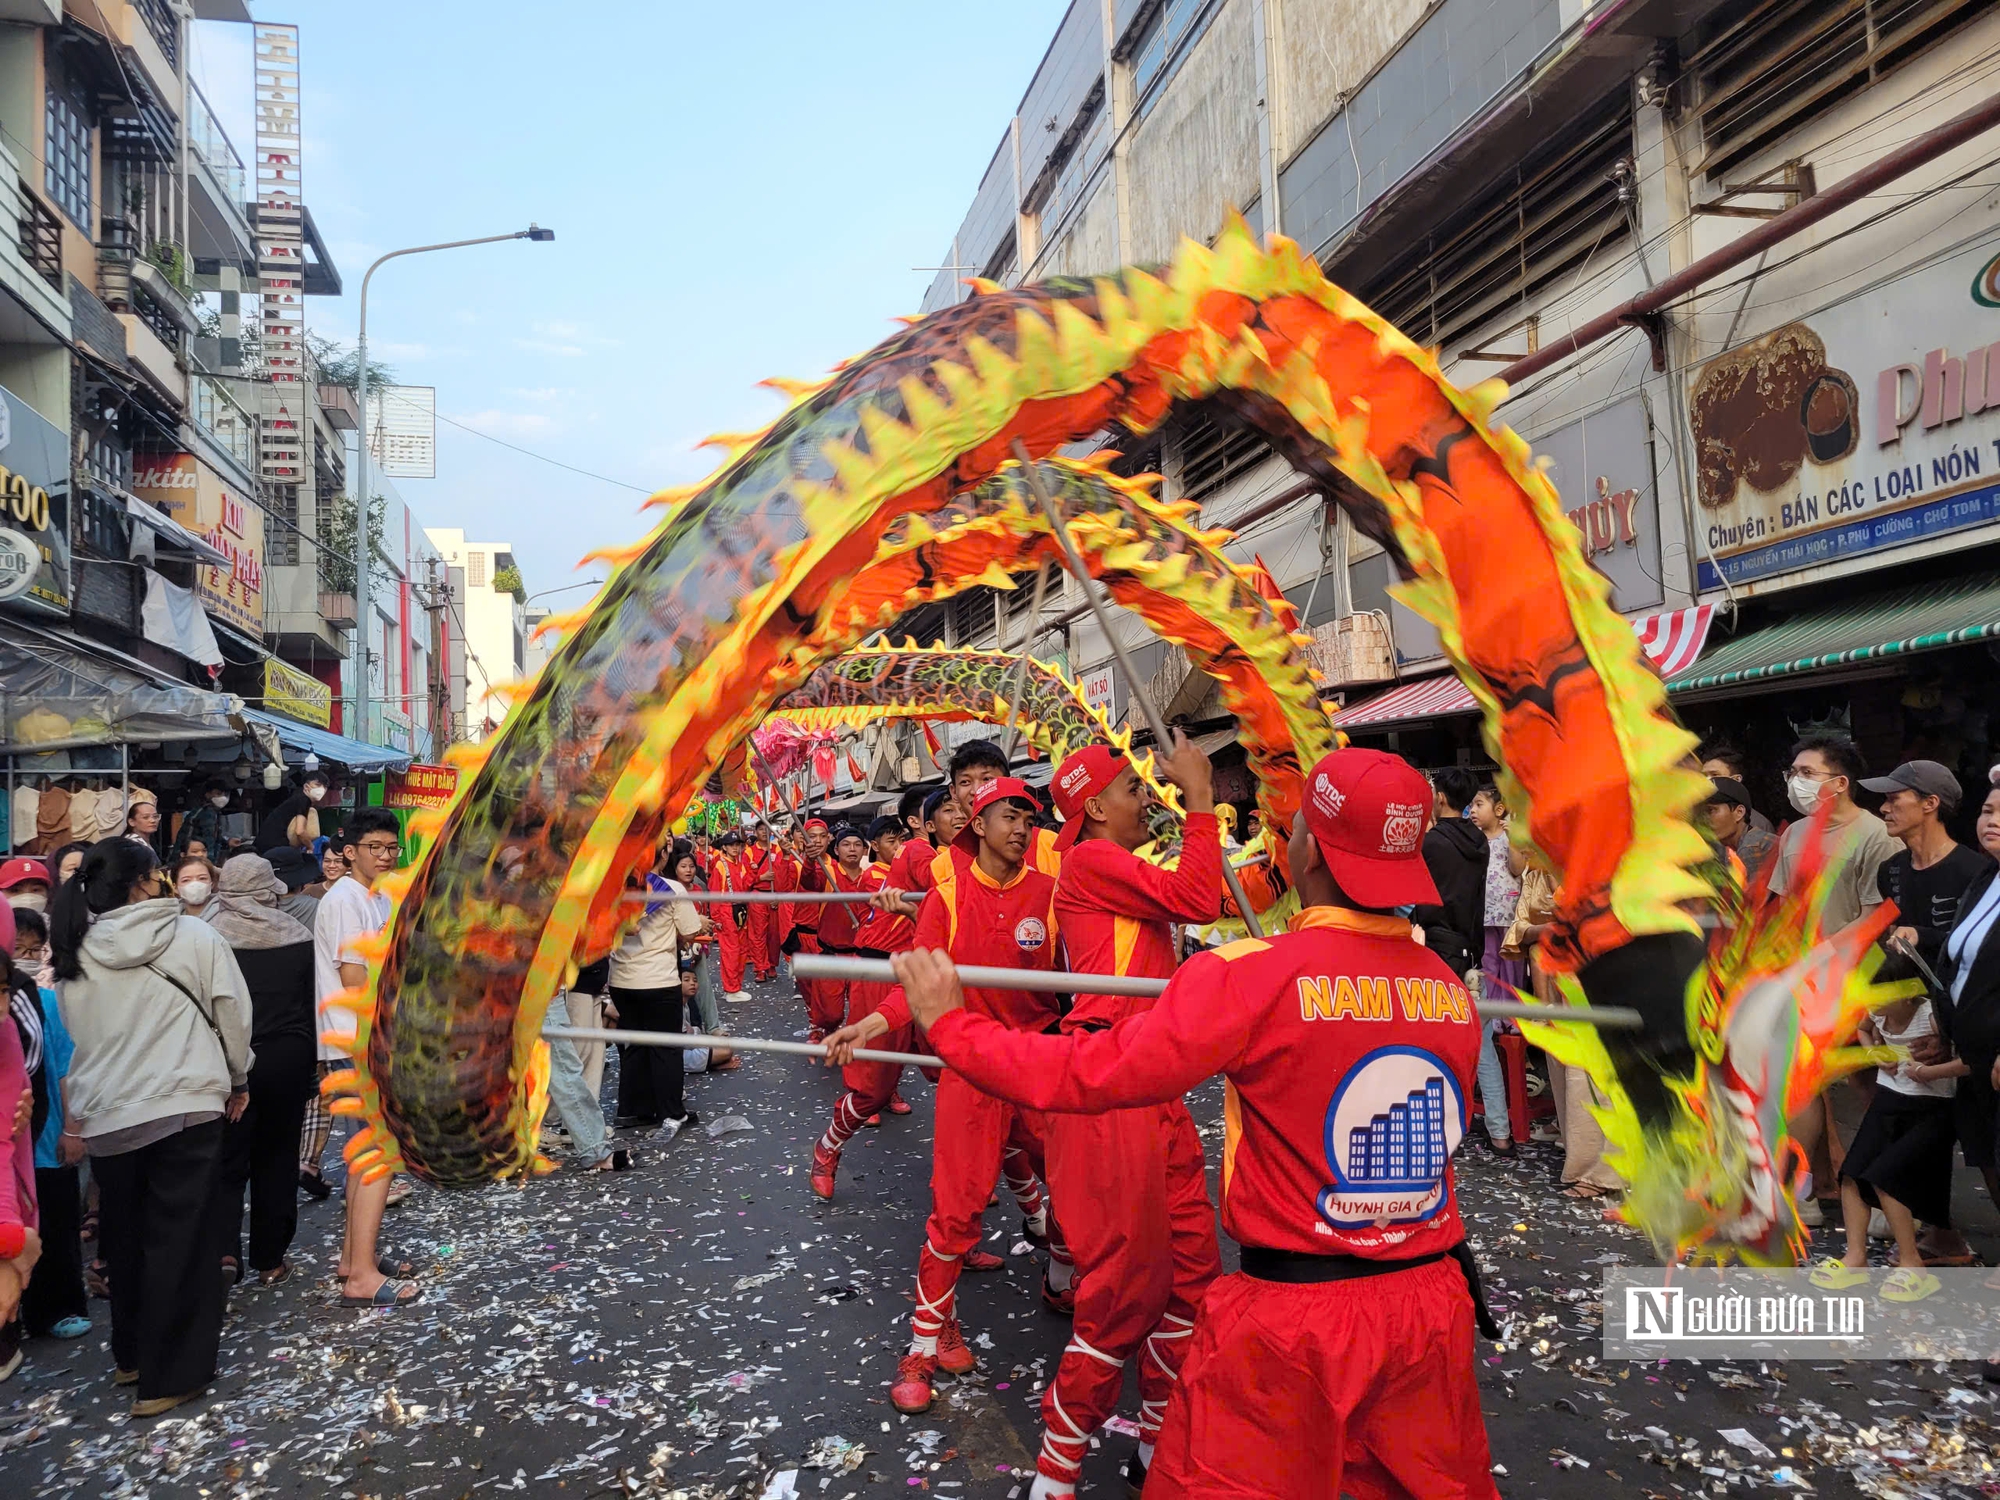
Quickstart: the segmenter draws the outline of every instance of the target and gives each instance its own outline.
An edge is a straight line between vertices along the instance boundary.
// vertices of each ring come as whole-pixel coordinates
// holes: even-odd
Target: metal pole
[[[369,265],[361,285],[357,342],[357,392],[360,408],[358,422],[360,440],[357,470],[355,573],[358,653],[352,702],[355,724],[351,736],[366,743],[368,697],[369,571],[370,442],[368,393],[367,326],[368,294],[373,275],[389,260],[416,254],[521,239],[544,241],[554,239],[553,232],[532,224],[526,230],[457,241],[410,247],[385,253]]]
[[[541,1036],[560,1039],[688,1049],[719,1047],[742,1051],[804,1056],[822,1060],[826,1057],[826,1044],[755,1038],[739,1038],[698,1033],[675,1033],[598,1028],[544,1027]],[[929,1068],[944,1068],[943,1060],[931,1055],[861,1049],[853,1050],[855,1060]]]
[[[830,904],[867,904],[878,892],[862,892],[738,891],[691,890],[685,893],[633,892],[620,897],[624,904],[652,906],[668,905],[678,901],[688,901],[698,905],[777,904],[792,902],[815,905]],[[801,902],[801,895],[810,898]]]
[[[1109,612],[1065,527],[1038,469],[1021,440],[1016,437],[1011,449],[1023,469],[1028,485],[1040,505],[1093,614],[1128,682],[1128,691],[1142,706],[1156,744],[1156,760],[1163,758],[1172,744],[1165,722],[1145,690],[1122,643],[1112,627]],[[1223,879],[1251,937],[1265,936],[1239,879],[1225,859],[1222,864]]]
[[[1335,513],[1330,505],[1323,509],[1319,543],[1320,563],[1307,598],[1304,610],[1300,616],[1300,627],[1309,633],[1312,629],[1311,616],[1321,584],[1327,573],[1331,562],[1331,552],[1328,535],[1329,524]]]
[[[1035,640],[1045,598],[1051,564],[1045,557],[1038,570],[1031,608],[1031,612],[1012,672],[1008,695],[1008,711],[1001,748],[1003,760],[1010,763],[1016,742],[1019,701],[1026,674],[1030,651]]]
[[[1164,992],[1168,981],[1120,975],[959,965],[956,972],[961,982],[970,987],[1023,990],[1047,993],[1086,993],[1154,998]],[[1612,1030],[1636,1030],[1644,1028],[1639,1011],[1623,1007],[1563,1007],[1515,1002],[1477,1000],[1473,1005],[1481,1019],[1520,1019],[1589,1025]],[[794,976],[804,979],[847,980],[889,984],[899,983],[889,962],[843,956],[799,954],[793,960]]]

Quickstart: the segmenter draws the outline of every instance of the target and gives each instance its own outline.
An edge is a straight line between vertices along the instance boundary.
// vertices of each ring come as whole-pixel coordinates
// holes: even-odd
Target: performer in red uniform
[[[867,841],[859,830],[844,824],[832,831],[830,842],[834,856],[803,872],[800,883],[806,892],[872,892],[880,888],[883,878],[866,864]],[[809,1039],[818,1042],[847,1023],[850,985],[844,980],[811,981],[805,992],[809,1015]],[[817,938],[820,952],[850,956],[856,951],[857,933],[869,908],[845,903],[822,903],[818,909]]]
[[[1394,755],[1348,748],[1315,766],[1290,841],[1290,869],[1305,906],[1287,935],[1240,941],[1188,960],[1154,1008],[1103,1031],[1044,1037],[999,1024],[963,997],[948,958],[925,945],[894,960],[910,1005],[956,1077],[1027,1108],[1085,1113],[1168,1103],[1216,1071],[1228,1078],[1224,1226],[1242,1246],[1242,1272],[1211,1285],[1145,1481],[1149,1500],[1189,1497],[1496,1497],[1472,1358],[1476,1319],[1486,1323],[1454,1198],[1450,1157],[1465,1133],[1479,1040],[1472,1002],[1456,975],[1416,942],[1391,907],[1436,899],[1419,847],[1432,802],[1423,778]],[[1032,1500],[1068,1491],[1042,1473]]]
[[[948,773],[949,790],[965,819],[970,820],[975,799],[984,786],[1009,774],[1008,761],[997,744],[986,740],[970,740],[959,746],[950,757]],[[1053,878],[1060,868],[1060,854],[1055,846],[1056,834],[1050,830],[1037,827],[1031,830],[1027,862],[1033,868]],[[949,853],[948,847],[941,847],[933,862],[933,875],[941,875]]]
[[[791,905],[791,931],[786,941],[790,951],[814,954],[821,952],[817,930],[826,905],[802,900]],[[806,821],[803,838],[803,850],[796,887],[802,894],[806,889],[806,873],[831,863],[828,853],[829,827],[825,820],[815,817]],[[824,1003],[819,997],[819,988],[829,981],[795,979],[796,992],[807,1013],[810,1025]],[[823,879],[820,890],[832,888]]]
[[[800,831],[795,827],[787,827],[775,844],[775,889],[782,893],[798,891],[804,862],[800,852]],[[797,919],[797,904],[787,900],[777,906],[773,934],[778,959],[795,949],[792,936]]]
[[[773,904],[759,903],[748,906],[745,952],[758,982],[768,982],[774,977],[778,958],[776,936],[777,909]],[[743,889],[762,892],[774,892],[776,888],[776,854],[769,825],[760,821],[754,828],[750,842],[744,850],[740,866],[744,881]]]
[[[726,999],[733,1002],[748,1002],[749,996],[743,988],[746,953],[747,906],[732,902],[715,914],[718,937],[721,985]],[[744,890],[747,883],[739,860],[744,838],[738,830],[729,830],[720,835],[710,877],[711,890],[727,892]]]
[[[1127,1362],[1140,1354],[1141,1452],[1151,1452],[1204,1295],[1221,1268],[1199,1135],[1179,1098],[1165,1103],[1092,1115],[1050,1114],[1041,1119],[1051,1190],[1064,1206],[1064,1224],[1080,1276],[1072,1338],[1043,1401],[1044,1436],[1037,1469],[1052,1485],[1074,1487],[1091,1436],[1115,1410]],[[1187,815],[1178,865],[1172,870],[1146,863],[1133,852],[1151,838],[1146,818],[1155,800],[1126,758],[1106,745],[1092,745],[1064,759],[1050,784],[1065,823],[1056,843],[1065,852],[1055,902],[1071,969],[1171,979],[1177,964],[1172,923],[1212,923],[1220,913],[1221,853],[1208,760],[1178,733],[1161,769],[1183,792]],[[1101,1031],[1152,1008],[1152,1000],[1078,993],[1060,1028],[1066,1034]]]
[[[1004,777],[984,784],[973,803],[971,822],[952,847],[917,919],[916,946],[927,949],[946,948],[959,963],[1053,970],[1057,943],[1053,879],[1026,865],[1036,803],[1024,782]],[[975,1365],[955,1319],[955,1288],[964,1255],[979,1244],[980,1224],[1016,1112],[1013,1107],[975,1089],[958,1074],[947,1072],[938,1083],[931,1187],[933,1202],[919,1263],[911,1350],[901,1361],[891,1403],[908,1414],[929,1409],[936,1370],[963,1375]],[[973,990],[969,1004],[998,1024],[1031,1032],[1053,1027],[1057,1014],[1051,997],[1022,990]],[[828,1040],[829,1060],[849,1064],[853,1048],[887,1035],[905,1036],[912,1019],[901,989],[896,989],[870,1014]]]

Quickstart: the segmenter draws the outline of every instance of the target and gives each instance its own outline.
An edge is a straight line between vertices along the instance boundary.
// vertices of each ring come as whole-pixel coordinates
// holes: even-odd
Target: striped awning
[[[1990,575],[1876,593],[1835,606],[1804,613],[1722,643],[1697,669],[1687,669],[1669,681],[1669,690],[1677,695],[1746,685],[1799,674],[1889,659],[2000,637],[2000,578]]]
[[[1477,702],[1456,676],[1449,674],[1408,683],[1341,711],[1335,721],[1344,731],[1364,727],[1381,728],[1476,712]],[[1664,678],[1692,666],[1703,648],[1713,616],[1713,606],[1705,605],[1638,618],[1631,622],[1644,652]]]

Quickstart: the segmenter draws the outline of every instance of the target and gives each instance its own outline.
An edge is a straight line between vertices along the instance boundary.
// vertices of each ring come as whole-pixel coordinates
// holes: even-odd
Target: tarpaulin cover
[[[13,620],[5,637],[0,637],[0,753],[25,753],[39,746],[236,738],[241,732],[232,719],[237,699],[176,682],[132,659],[118,660],[118,653],[93,649]]]

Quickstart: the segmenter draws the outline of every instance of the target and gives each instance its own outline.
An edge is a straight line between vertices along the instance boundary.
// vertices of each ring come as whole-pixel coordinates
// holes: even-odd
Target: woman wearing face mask
[[[199,915],[208,904],[216,887],[217,871],[206,857],[187,857],[176,863],[173,872],[173,887],[185,910],[191,915]]]
[[[42,860],[23,856],[17,856],[0,863],[0,899],[13,907],[27,909],[42,913],[47,912],[50,889],[49,868]]]
[[[222,818],[229,801],[227,790],[218,785],[212,785],[205,790],[194,809],[183,818],[178,835],[178,850],[182,856],[199,852],[213,859],[225,850],[227,841],[223,833]]]
[[[242,1115],[250,1066],[251,999],[224,937],[163,895],[158,863],[147,849],[127,839],[109,839],[91,847],[74,879],[58,891],[51,912],[51,942],[64,1015],[75,1046],[66,1092],[73,1132],[88,1153],[102,1194],[102,1248],[109,1263],[115,1384],[135,1386],[132,1416],[151,1417],[197,1397],[215,1374],[226,1292],[216,1273],[214,1220],[208,1210],[227,1118]]]
[[[326,798],[329,785],[326,774],[313,770],[305,776],[298,790],[278,804],[260,823],[255,843],[255,852],[262,853],[285,847],[304,849],[312,847],[320,837],[321,830],[318,810]]]

